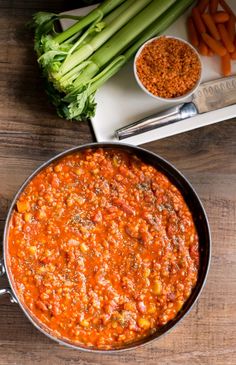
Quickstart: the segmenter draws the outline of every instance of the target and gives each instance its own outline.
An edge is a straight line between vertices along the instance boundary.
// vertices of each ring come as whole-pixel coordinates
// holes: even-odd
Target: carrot
[[[221,58],[221,70],[223,75],[225,76],[229,76],[231,73],[231,61],[229,53],[228,52],[223,56]]]
[[[229,14],[223,11],[220,11],[216,12],[216,13],[212,15],[212,17],[215,23],[223,23],[228,22],[230,18]]]
[[[197,33],[192,17],[190,15],[187,20],[187,24],[188,36],[190,41],[193,46],[198,47],[199,43],[199,41]]]
[[[212,14],[216,13],[218,6],[218,2],[220,1],[216,0],[210,0],[209,9],[211,14]]]
[[[221,37],[217,28],[213,20],[212,16],[208,13],[204,13],[203,15],[202,13],[202,18],[204,21],[206,25],[214,39],[219,41],[221,38]]]
[[[199,45],[198,49],[200,54],[203,56],[208,56],[209,52],[208,48],[204,41],[202,39],[199,44]]]
[[[235,47],[232,41],[231,41],[229,33],[228,33],[224,24],[218,24],[218,29],[221,36],[222,41],[225,47],[229,53],[233,53],[235,49]]]
[[[232,15],[233,16],[235,21],[236,21],[236,17],[233,11],[225,1],[226,0],[219,0],[219,2],[221,6],[227,13]]]
[[[208,51],[208,56],[210,57],[214,56],[215,53],[210,49]]]
[[[201,18],[201,16],[198,8],[194,7],[192,10],[192,16],[196,27],[199,32],[200,33],[204,33],[206,32],[206,28]]]
[[[232,60],[236,60],[236,51],[234,51],[234,52],[230,54]]]
[[[208,6],[209,2],[209,0],[200,0],[198,4],[198,8],[200,12],[200,13],[204,13],[206,10]]]
[[[227,52],[225,48],[220,42],[216,40],[212,37],[206,33],[202,33],[201,35],[203,39],[209,48],[215,53],[220,56],[224,56],[226,53]]]
[[[231,15],[230,14],[229,20],[227,24],[227,30],[230,38],[232,42],[234,41],[235,33],[235,21],[233,16]]]

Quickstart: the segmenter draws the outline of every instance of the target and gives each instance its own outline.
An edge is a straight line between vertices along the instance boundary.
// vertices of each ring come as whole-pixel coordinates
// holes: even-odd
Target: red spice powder
[[[150,42],[144,47],[136,61],[137,74],[141,82],[146,89],[154,95],[163,98],[173,98],[184,95],[192,89],[196,84],[200,77],[201,69],[201,65],[197,55],[189,45],[177,39],[163,36]]]

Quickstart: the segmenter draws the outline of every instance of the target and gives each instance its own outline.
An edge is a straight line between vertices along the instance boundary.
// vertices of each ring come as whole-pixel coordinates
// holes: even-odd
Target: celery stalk
[[[90,41],[90,42],[86,44],[71,55],[68,56],[64,62],[61,67],[60,72],[63,76],[65,74],[78,64],[86,59],[91,56],[93,52],[97,50],[100,47],[109,39],[121,28],[127,23],[137,14],[151,2],[151,0],[140,0],[135,2],[132,0],[128,0],[123,4],[119,7],[126,5],[125,10],[120,15],[120,10],[118,7],[119,16],[116,16],[114,20],[99,33],[94,37]],[[113,13],[115,14],[117,11],[116,9]]]
[[[87,15],[80,20],[80,21],[73,25],[63,32],[54,37],[54,41],[60,44],[61,43],[76,33],[82,30],[91,24],[95,21],[100,20],[104,17],[104,15],[108,14],[114,9],[125,1],[126,0],[106,0]]]

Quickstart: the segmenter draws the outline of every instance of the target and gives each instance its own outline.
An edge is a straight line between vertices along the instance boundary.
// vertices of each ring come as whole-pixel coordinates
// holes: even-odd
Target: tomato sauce
[[[19,198],[11,219],[8,237],[8,263],[17,294],[28,310],[54,336],[71,341],[82,346],[106,349],[121,347],[151,334],[176,316],[189,296],[197,281],[199,262],[198,237],[191,214],[181,194],[165,175],[143,162],[135,156],[117,149],[89,149],[66,156],[51,164],[32,179]]]

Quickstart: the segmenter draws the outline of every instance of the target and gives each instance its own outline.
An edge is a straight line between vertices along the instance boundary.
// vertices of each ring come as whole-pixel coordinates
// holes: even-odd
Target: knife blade
[[[115,131],[115,135],[119,140],[130,137],[180,121],[200,114],[219,109],[235,104],[236,104],[236,76],[230,76],[202,83],[194,94],[191,101],[180,105],[174,106],[166,110],[144,118]]]

